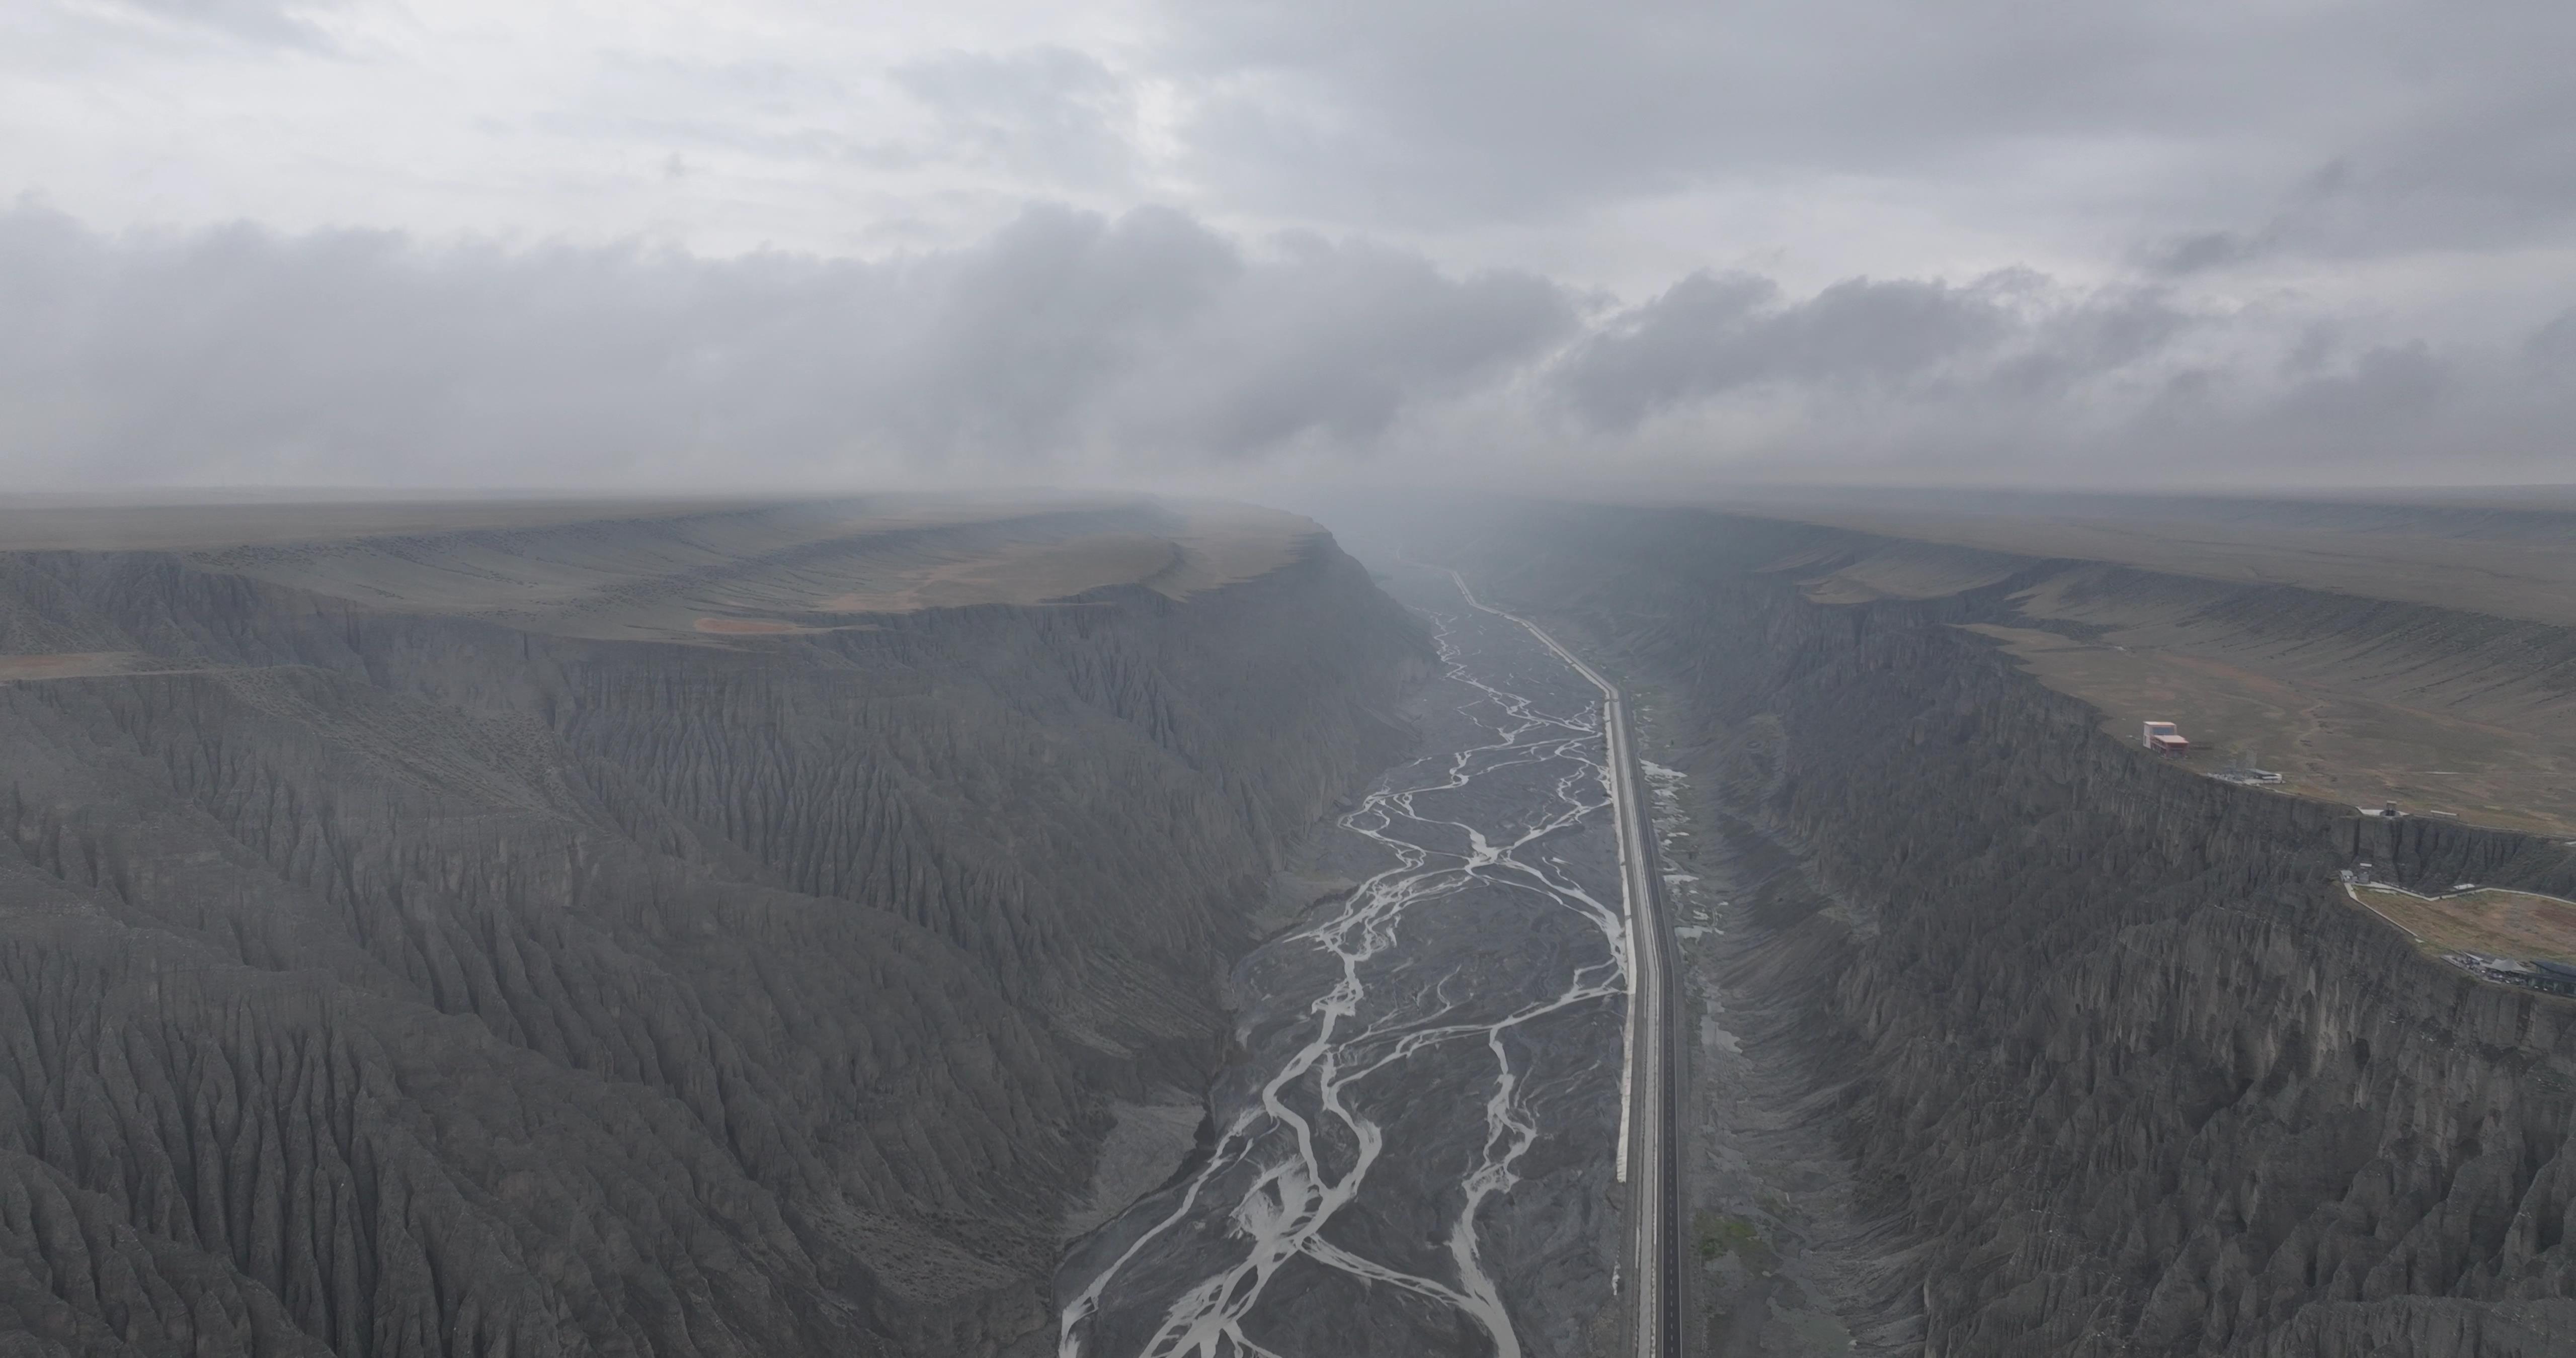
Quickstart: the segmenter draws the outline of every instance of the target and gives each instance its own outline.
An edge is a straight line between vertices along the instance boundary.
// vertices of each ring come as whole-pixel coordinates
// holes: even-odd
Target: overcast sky
[[[683,4],[660,0],[16,0],[0,8],[0,477],[24,488],[242,484],[766,486],[992,481],[1208,483],[1315,475],[2257,486],[2576,482],[2576,6],[2561,0],[2276,0],[1639,3],[1407,0]]]

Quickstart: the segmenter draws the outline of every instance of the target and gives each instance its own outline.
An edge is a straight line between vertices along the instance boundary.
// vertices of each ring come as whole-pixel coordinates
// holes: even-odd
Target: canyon
[[[2337,875],[2362,864],[2419,889],[2472,881],[2564,896],[2576,891],[2576,847],[2562,838],[2226,784],[2137,747],[2136,726],[2041,681],[2006,639],[2035,630],[2090,644],[2149,614],[2180,649],[2221,633],[2282,665],[2341,669],[2427,710],[2561,712],[2576,678],[2569,634],[2542,622],[2272,581],[2249,584],[1717,511],[1500,507],[1453,523],[1440,547],[1496,598],[1564,630],[1637,696],[1699,1012],[1698,1353],[2513,1355],[2576,1352],[2576,1003],[2475,978],[2426,954],[2343,892]]]
[[[1385,583],[1433,624],[1441,668],[1406,707],[1423,747],[1301,848],[1300,870],[1340,887],[1244,959],[1235,972],[1234,1060],[1209,1096],[1211,1139],[1182,1173],[1075,1247],[1061,1275],[1061,1357],[1225,1358],[1260,1353],[1518,1358],[1582,1354],[1619,1328],[1612,1184],[1630,962],[1598,690],[1516,622],[1477,605],[1453,576],[1399,563]]]
[[[1622,1353],[1624,1195],[1614,1178],[1628,987],[1598,691],[1490,604],[1543,626],[1627,695],[1687,1005],[1688,1353],[1722,1358],[1847,1354],[2513,1358],[2576,1352],[2576,1002],[2480,978],[2371,910],[2343,874],[2419,891],[2576,897],[2576,638],[2550,593],[2576,532],[2537,513],[2266,505],[2080,506],[2059,519],[1800,506],[1657,508],[1455,500],[1318,517],[1224,505],[1121,497],[871,497],[827,501],[228,505],[0,511],[0,1349],[12,1354],[1250,1355]],[[2249,787],[2139,747],[2141,717],[2262,752],[2283,782]],[[2512,566],[2491,610],[2472,587],[2484,559]]]
[[[1247,949],[1287,844],[1410,747],[1395,708],[1433,661],[1426,634],[1314,525],[1282,515],[1126,500],[1023,505],[885,500],[817,504],[225,508],[30,514],[0,524],[0,936],[0,1327],[13,1354],[974,1354],[1052,1327],[1049,1276],[1122,1105],[1197,1093],[1221,1060],[1223,970]]]

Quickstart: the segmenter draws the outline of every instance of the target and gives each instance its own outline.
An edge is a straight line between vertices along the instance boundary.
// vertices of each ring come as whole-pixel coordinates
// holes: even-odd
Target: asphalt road
[[[1663,884],[1622,691],[1532,622],[1482,603],[1459,577],[1459,588],[1473,606],[1506,617],[1525,628],[1602,692],[1632,970],[1629,1101],[1622,1179],[1630,1187],[1631,1231],[1622,1276],[1630,1281],[1632,1350],[1640,1358],[1680,1358],[1684,1351],[1686,1212],[1681,1156],[1688,1140],[1681,1122],[1684,1054],[1675,1036],[1682,1028],[1680,987],[1672,982],[1675,954],[1662,892]]]

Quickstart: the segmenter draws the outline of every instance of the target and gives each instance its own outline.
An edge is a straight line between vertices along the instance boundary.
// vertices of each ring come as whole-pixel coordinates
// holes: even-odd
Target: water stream
[[[1059,1358],[1289,1358],[1381,1354],[1543,1355],[1576,1350],[1580,1325],[1609,1300],[1611,1233],[1605,1204],[1615,1133],[1626,963],[1597,692],[1514,623],[1470,606],[1444,577],[1409,571],[1396,588],[1433,623],[1443,671],[1419,703],[1425,753],[1379,782],[1320,852],[1359,884],[1256,952],[1238,968],[1240,1061],[1211,1094],[1218,1136],[1192,1170],[1078,1244],[1060,1275]]]

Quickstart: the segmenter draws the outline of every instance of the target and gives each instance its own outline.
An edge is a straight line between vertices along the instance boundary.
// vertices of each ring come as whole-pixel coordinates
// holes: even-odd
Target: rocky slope
[[[778,602],[850,586],[833,571],[922,543],[743,512],[356,541],[322,551],[52,550],[0,554],[0,656],[91,657],[0,692],[0,1333],[8,1353],[506,1354],[977,1353],[1043,1325],[1061,1215],[1082,1198],[1114,1098],[1202,1083],[1222,1041],[1217,978],[1242,948],[1282,844],[1395,756],[1402,739],[1386,715],[1429,654],[1419,631],[1320,533],[1259,574],[1187,593],[1113,584],[1056,604],[939,608],[859,617],[808,610],[762,636],[617,640],[602,612],[661,622],[747,595]],[[533,578],[520,564],[579,559],[582,597],[541,610],[454,605]],[[1047,519],[1039,537],[1153,530],[1153,513],[1127,506]]]
[[[1845,1320],[1872,1345],[1938,1354],[2502,1355],[2576,1352],[2576,1004],[2477,982],[2432,960],[2341,896],[2334,870],[2365,859],[2409,883],[2473,880],[2576,895],[2576,849],[2555,841],[2416,818],[2392,822],[2192,776],[2102,733],[2094,710],[2037,684],[1991,641],[1955,625],[2020,616],[2014,597],[2066,565],[1999,559],[1990,575],[1907,596],[1811,587],[1888,543],[1839,530],[1699,513],[1577,510],[1530,514],[1447,545],[1507,599],[1589,633],[1635,682],[1671,694],[1693,777],[1732,832],[1787,859],[1733,902],[1721,983],[1765,1072],[1802,1071],[1798,1087],[1766,1087],[1777,1120],[1831,1134],[1852,1174],[1872,1268],[1900,1272],[1896,1285],[1854,1291]],[[2292,624],[2314,615],[2511,638],[2522,667],[2496,681],[2566,690],[2566,639],[2460,614],[2444,619],[2273,589]],[[2243,594],[2204,606],[2261,609]]]

